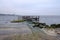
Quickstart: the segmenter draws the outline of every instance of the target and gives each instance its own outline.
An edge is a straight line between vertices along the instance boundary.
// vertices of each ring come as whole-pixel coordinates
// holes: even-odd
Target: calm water
[[[40,16],[40,20],[39,18],[40,22],[45,23],[49,25],[54,24],[60,24],[60,16]]]
[[[48,24],[48,25],[53,24],[60,24],[60,16],[40,16],[40,20],[39,18],[40,22]],[[13,20],[17,20],[18,19],[18,16],[0,16],[0,24],[10,24],[10,21]],[[21,20],[22,18],[19,17]]]
[[[0,29],[0,35],[4,35],[13,34],[20,34],[27,33],[31,33],[31,31],[26,24],[27,23],[13,23],[11,24],[0,24],[0,28],[6,28],[8,29]],[[8,28],[8,27],[9,27],[10,28]]]

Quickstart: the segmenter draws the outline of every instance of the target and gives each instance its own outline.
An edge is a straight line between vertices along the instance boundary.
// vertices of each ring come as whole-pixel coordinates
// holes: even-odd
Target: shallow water
[[[13,34],[20,34],[27,33],[31,33],[31,31],[28,26],[24,23],[15,23],[13,24],[0,24],[0,28],[3,28],[1,29],[0,30],[0,35],[4,35]]]

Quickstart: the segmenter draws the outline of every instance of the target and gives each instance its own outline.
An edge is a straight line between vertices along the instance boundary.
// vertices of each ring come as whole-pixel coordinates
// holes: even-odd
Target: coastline
[[[57,36],[57,32],[56,34],[55,29],[50,29],[45,28],[41,29],[41,30],[48,35],[53,36]]]

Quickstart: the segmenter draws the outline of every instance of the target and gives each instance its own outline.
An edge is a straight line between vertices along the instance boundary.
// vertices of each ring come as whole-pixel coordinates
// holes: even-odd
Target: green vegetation
[[[11,21],[11,23],[13,23],[24,22],[26,20],[15,20]]]
[[[31,23],[35,25],[33,27],[45,28],[46,24],[45,23],[33,22]]]
[[[51,27],[54,28],[60,28],[60,24],[51,24]]]
[[[51,24],[50,26],[45,23],[33,22],[31,23],[35,25],[33,27],[45,28],[53,29],[58,28],[60,28],[60,24]]]

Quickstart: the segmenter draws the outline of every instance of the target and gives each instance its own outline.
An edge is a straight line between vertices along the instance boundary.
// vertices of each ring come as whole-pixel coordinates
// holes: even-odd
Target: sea
[[[19,33],[21,32],[16,29],[17,28],[21,28],[19,29],[24,28],[28,25],[23,26],[22,27],[23,23],[12,23],[9,21],[18,19],[18,17],[16,16],[10,16],[12,17],[8,16],[10,17],[6,16],[8,17],[2,16],[0,16],[0,28],[4,27],[2,28],[8,27],[14,29],[13,31],[9,29],[10,30],[0,30],[0,35],[3,34],[9,34],[17,32],[16,33],[18,32]],[[60,24],[60,16],[40,16],[39,18],[39,22],[44,23],[48,24],[46,25],[56,24]],[[23,33],[26,32],[30,32],[27,30],[25,31],[23,31]],[[20,18],[20,17],[19,16],[19,18]],[[17,31],[14,31],[15,30]]]
[[[46,16],[48,15],[44,16],[41,15],[39,18],[39,22],[42,23],[46,23],[47,25],[56,24],[60,24],[60,16],[56,16],[52,15],[53,16]],[[18,16],[0,16],[0,24],[10,24],[10,21],[13,20],[17,20],[17,18],[18,20]],[[19,18],[22,19],[20,16]]]
[[[48,24],[46,25],[56,24],[60,24],[60,16],[56,16],[52,15],[54,16],[40,16],[39,21],[39,22],[44,23]]]

